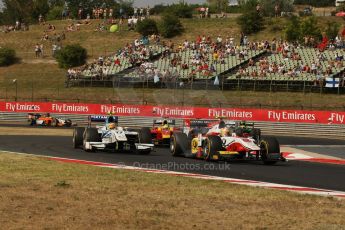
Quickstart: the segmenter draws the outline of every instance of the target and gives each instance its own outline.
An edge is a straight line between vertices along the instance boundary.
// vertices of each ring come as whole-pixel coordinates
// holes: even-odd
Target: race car
[[[29,113],[28,116],[28,121],[31,126],[37,125],[40,126],[62,127],[71,127],[72,125],[72,121],[69,119],[55,118],[53,117],[48,113],[41,115],[43,114],[37,114]]]
[[[149,154],[153,150],[154,144],[152,144],[151,136],[149,128],[134,129],[124,128],[118,126],[118,117],[112,116],[108,116],[103,126],[96,126],[96,128],[90,127],[92,126],[86,128],[82,127],[78,127],[74,129],[73,138],[73,148],[82,148],[86,151],[94,151],[98,150],[111,151],[128,151],[135,152],[139,154]]]
[[[151,137],[155,145],[169,145],[170,143],[170,138],[174,131],[179,130],[175,127],[173,127],[175,124],[175,120],[167,119],[156,119],[158,120],[153,120],[153,126],[151,130]]]
[[[222,119],[216,123],[214,121],[204,120],[196,120],[187,122],[188,126],[184,127],[183,132],[176,132],[172,135],[170,145],[170,150],[173,156],[180,156],[210,160],[222,160],[226,161],[233,160],[260,160],[264,162],[264,164],[274,164],[280,161],[286,161],[280,152],[280,145],[276,138],[272,137],[262,137],[260,129],[255,128],[253,123],[250,124],[245,122],[225,121]]]

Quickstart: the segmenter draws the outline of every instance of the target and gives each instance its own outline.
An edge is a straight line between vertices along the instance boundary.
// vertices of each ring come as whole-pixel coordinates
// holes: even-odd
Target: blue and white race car
[[[149,154],[153,149],[154,145],[152,142],[150,128],[133,129],[125,128],[118,126],[118,117],[114,116],[107,116],[105,121],[105,125],[101,126],[96,126],[96,128],[90,127],[92,126],[86,128],[82,127],[78,127],[74,129],[73,138],[73,142],[74,148],[82,147],[86,151],[106,150],[111,151],[128,151],[135,152],[141,154]]]

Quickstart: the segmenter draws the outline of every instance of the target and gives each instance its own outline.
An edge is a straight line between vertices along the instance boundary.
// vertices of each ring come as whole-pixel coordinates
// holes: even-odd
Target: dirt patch
[[[73,129],[59,128],[36,127],[30,128],[32,127],[0,127],[0,135],[28,135],[33,136],[31,135],[44,136],[68,136],[72,137],[73,131]]]
[[[62,227],[68,229],[150,229],[226,229],[230,228],[237,229],[342,229],[345,225],[345,201],[338,199],[297,194],[289,192],[272,190],[229,184],[221,182],[152,174],[60,163],[38,158],[0,153],[0,224],[3,229],[16,229],[27,228],[58,229]]]
[[[57,61],[52,59],[23,59],[22,58],[21,63],[32,64],[43,64],[41,63],[48,64],[57,64]]]

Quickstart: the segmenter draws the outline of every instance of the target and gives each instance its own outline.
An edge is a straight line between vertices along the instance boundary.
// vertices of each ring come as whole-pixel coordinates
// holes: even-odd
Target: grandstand
[[[67,79],[68,85],[74,85],[81,81],[108,81],[115,77],[132,68],[144,62],[152,60],[160,56],[162,52],[166,49],[164,46],[155,44],[149,45],[142,45],[132,47],[126,47],[114,54],[107,57],[100,57],[98,60],[84,66],[74,69],[70,69],[68,73]]]
[[[260,68],[260,62],[264,60],[261,59],[252,66],[248,66],[244,71],[245,74],[241,76],[241,74],[228,76],[230,77],[226,78],[230,80],[239,78],[247,80],[270,80],[293,81],[308,81],[312,82],[319,79],[320,74],[323,75],[329,71],[328,77],[335,77],[344,70],[345,63],[343,60],[341,65],[335,65],[336,60],[336,55],[340,55],[341,50],[326,50],[322,53],[316,49],[312,48],[300,48],[295,51],[298,55],[299,59],[295,59],[284,57],[282,53],[274,53],[266,58],[269,66],[275,65],[279,67],[283,67],[282,71],[277,72],[267,69]],[[311,70],[302,70],[307,66]]]
[[[247,55],[240,59],[237,55],[228,55],[224,57],[223,61],[215,60],[213,53],[208,53],[205,61],[207,68],[204,68],[203,65],[199,66],[193,63],[198,52],[189,48],[188,49],[179,51],[180,52],[170,54],[169,56],[160,59],[153,63],[154,67],[160,71],[164,71],[169,70],[170,72],[177,71],[179,78],[183,79],[187,79],[192,77],[196,80],[206,80],[229,71],[238,66],[246,62],[251,58],[255,58],[264,53],[266,51],[260,50],[249,50]],[[180,57],[180,62],[186,66],[184,69],[181,64],[174,66],[170,64],[176,56]],[[241,47],[240,50],[243,50],[247,47]]]
[[[201,43],[195,44],[191,42],[174,49],[160,44],[135,46],[131,48],[126,47],[104,60],[85,65],[82,70],[76,70],[70,74],[68,80],[76,83],[82,81],[84,86],[87,81],[95,82],[100,81],[103,86],[114,86],[114,81],[118,85],[124,86],[138,83],[145,82],[147,87],[157,87],[156,83],[161,81],[160,87],[168,83],[175,83],[174,88],[181,82],[192,82],[196,85],[201,84],[211,85],[217,75],[221,81],[223,89],[238,87],[242,85],[250,85],[255,82],[254,88],[262,86],[264,90],[273,85],[281,84],[288,87],[296,84],[299,88],[309,86],[323,86],[326,77],[340,77],[344,72],[344,54],[341,47],[333,47],[323,50],[282,42],[276,50],[266,47],[267,43],[254,42],[240,46],[228,41],[221,43]]]

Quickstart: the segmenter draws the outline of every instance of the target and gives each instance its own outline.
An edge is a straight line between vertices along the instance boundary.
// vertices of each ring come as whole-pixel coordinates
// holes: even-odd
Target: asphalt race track
[[[130,153],[113,153],[101,152],[87,153],[80,149],[73,149],[72,144],[72,137],[34,136],[0,136],[0,150],[26,153],[49,156],[69,158],[109,163],[118,163],[132,166],[163,169],[174,171],[197,173],[225,177],[252,180],[300,186],[312,187],[332,190],[345,191],[345,166],[297,161],[281,162],[272,166],[263,165],[262,162],[232,162],[228,163],[220,162],[206,162],[202,160],[190,159],[179,157],[172,157],[168,148],[158,148],[149,155],[138,155]],[[327,149],[327,145],[343,145],[345,141],[339,140],[316,139],[295,137],[277,137],[281,145],[325,145],[324,149]]]

